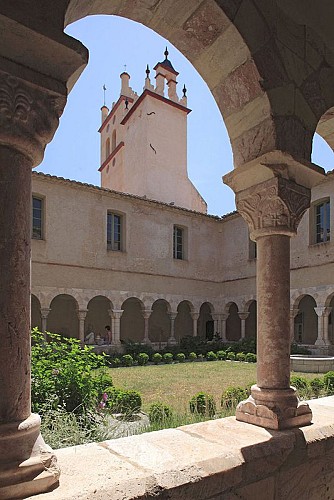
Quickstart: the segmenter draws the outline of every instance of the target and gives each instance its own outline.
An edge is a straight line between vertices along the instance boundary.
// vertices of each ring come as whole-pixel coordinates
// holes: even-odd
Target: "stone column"
[[[79,338],[82,345],[84,345],[85,333],[84,327],[85,321],[85,320],[88,310],[86,309],[82,310],[78,310],[77,313],[77,314],[79,321]]]
[[[115,309],[113,310],[112,311],[113,318],[112,325],[112,335],[113,341],[116,345],[120,345],[121,343],[120,336],[121,332],[120,323],[121,317],[124,311],[120,309],[121,310],[117,310]]]
[[[47,319],[49,314],[51,310],[50,308],[41,308],[41,318],[42,326],[41,328],[43,333],[45,333],[47,329]]]
[[[169,313],[170,321],[170,336],[168,340],[168,344],[171,345],[175,345],[177,342],[175,338],[175,319],[177,315],[177,312],[171,312]]]
[[[221,331],[221,314],[212,314],[212,317],[214,321],[214,335],[216,335],[216,334],[220,337],[222,332]]]
[[[299,313],[299,309],[294,307],[290,309],[290,344],[294,342],[295,324],[295,318]]]
[[[226,334],[226,324],[229,314],[230,313],[224,313],[220,315],[221,317],[221,333],[223,342],[225,342],[227,341]]]
[[[331,311],[330,307],[321,306],[313,308],[318,316],[318,334],[317,339],[315,343],[315,345],[320,346],[326,346],[330,344],[329,338],[328,335],[328,318]]]
[[[249,316],[249,312],[238,312],[239,317],[241,320],[241,340],[244,339],[245,339],[246,331],[246,320],[248,317]]]
[[[197,327],[198,323],[199,313],[193,312],[192,311],[191,315],[193,322],[193,337],[197,337]]]
[[[257,384],[252,386],[250,398],[237,406],[236,419],[273,429],[281,429],[310,424],[312,414],[307,403],[299,403],[295,390],[290,385],[290,238],[295,235],[299,221],[310,203],[310,190],[282,177],[274,177],[257,185],[240,191],[236,197],[238,211],[248,223],[251,237],[257,244],[257,302],[258,312],[257,357]]]
[[[332,310],[332,307],[326,307],[326,310],[324,316],[324,338],[326,345],[330,345],[331,343],[329,337],[329,316]]]
[[[149,319],[152,312],[152,310],[143,310],[144,324],[144,337],[143,342],[146,344],[150,344],[151,342],[149,338]]]
[[[45,146],[51,139],[58,125],[59,117],[65,103],[65,98],[0,70],[0,197],[1,203],[0,222],[0,374],[0,498],[8,499],[27,496],[40,492],[45,491],[58,482],[59,472],[53,452],[44,442],[40,434],[40,416],[31,413],[30,378],[30,269],[31,247],[31,168],[42,161]]]

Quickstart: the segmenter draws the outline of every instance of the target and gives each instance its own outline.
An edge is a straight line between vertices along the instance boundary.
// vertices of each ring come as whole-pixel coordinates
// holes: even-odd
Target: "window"
[[[257,247],[256,242],[255,242],[249,238],[249,259],[252,260],[256,259],[257,257]]]
[[[43,239],[43,200],[39,198],[33,196],[32,201],[32,238],[37,239]]]
[[[107,217],[107,248],[114,251],[122,251],[122,216],[118,214],[114,213],[108,212]]]
[[[106,160],[109,157],[110,153],[110,141],[109,137],[106,141]]]
[[[184,229],[180,227],[176,226],[174,226],[173,235],[173,255],[174,259],[178,259],[181,260],[185,258],[185,246]]]
[[[320,243],[330,241],[330,200],[326,200],[321,203],[315,204],[315,242]]]
[[[112,151],[114,151],[116,147],[116,130],[114,129],[112,133]]]

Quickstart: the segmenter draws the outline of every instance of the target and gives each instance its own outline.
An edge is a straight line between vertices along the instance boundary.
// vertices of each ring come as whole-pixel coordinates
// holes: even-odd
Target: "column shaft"
[[[290,300],[290,240],[289,236],[278,234],[259,237],[257,241],[258,254],[257,261],[257,283],[258,317],[257,367],[257,384],[260,388],[283,389],[289,388],[290,374],[290,345],[289,338],[290,326],[289,322]]]
[[[1,341],[0,358],[0,423],[7,423],[26,419],[30,414],[30,282],[31,226],[31,164],[24,156],[6,147],[0,146],[0,198],[1,202],[0,221],[0,261],[2,265],[0,276],[0,337]]]

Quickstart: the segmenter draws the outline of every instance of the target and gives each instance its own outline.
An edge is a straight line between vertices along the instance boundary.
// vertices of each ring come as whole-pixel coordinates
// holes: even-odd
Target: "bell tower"
[[[101,185],[106,188],[136,195],[201,212],[206,214],[207,208],[206,203],[188,178],[187,167],[187,116],[191,111],[187,106],[187,91],[184,85],[181,99],[177,93],[177,73],[168,57],[167,47],[164,60],[155,64],[155,86],[151,82],[149,66],[146,70],[146,76],[142,93],[138,96],[130,86],[130,76],[126,71],[121,74],[121,89],[119,98],[112,106],[110,111],[105,105],[101,108],[102,114],[102,123],[99,131],[101,135]]]

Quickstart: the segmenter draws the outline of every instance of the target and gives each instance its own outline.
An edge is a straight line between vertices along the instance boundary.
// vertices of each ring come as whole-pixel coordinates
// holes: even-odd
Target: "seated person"
[[[85,339],[85,343],[89,344],[90,345],[94,344],[95,342],[95,335],[93,331],[91,331],[86,335]]]

